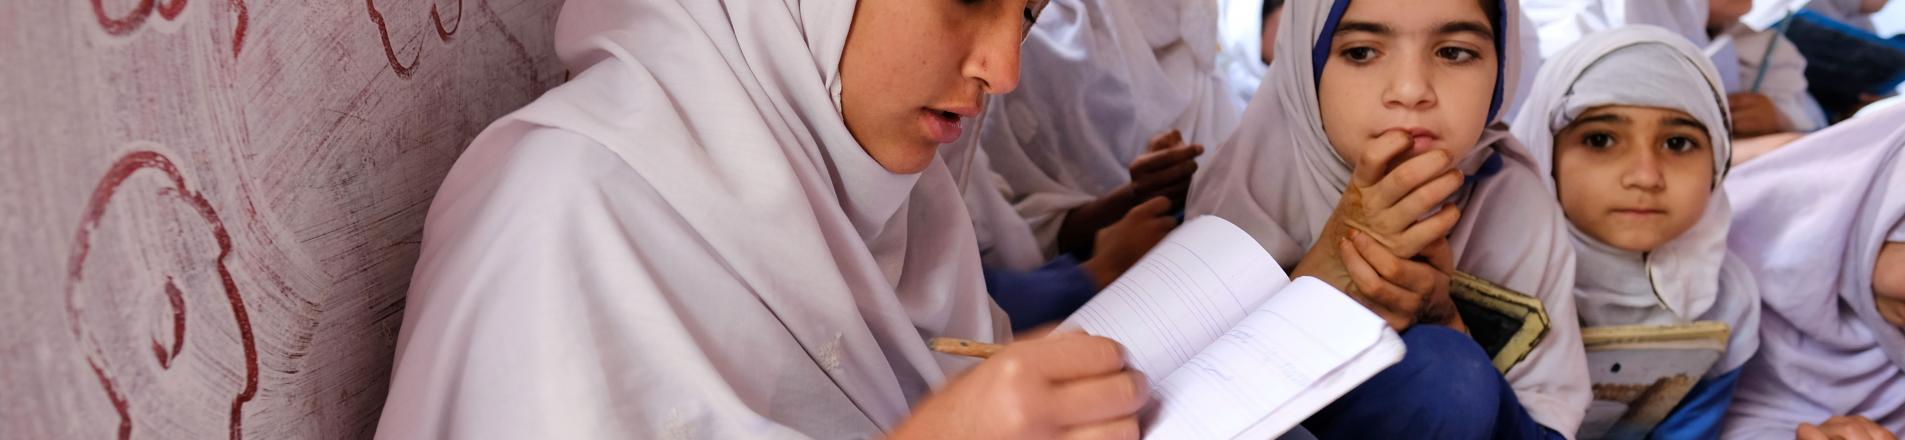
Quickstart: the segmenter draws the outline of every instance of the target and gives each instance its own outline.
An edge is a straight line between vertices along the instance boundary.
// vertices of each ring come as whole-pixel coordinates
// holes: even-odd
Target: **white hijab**
[[[1707,376],[1726,374],[1743,365],[1757,347],[1758,291],[1752,272],[1725,248],[1732,213],[1722,186],[1731,155],[1726,97],[1716,72],[1698,48],[1670,31],[1648,25],[1633,25],[1590,36],[1560,53],[1543,68],[1513,131],[1533,156],[1550,189],[1554,191],[1554,136],[1585,112],[1599,106],[1624,105],[1664,108],[1686,112],[1705,125],[1712,143],[1714,191],[1699,221],[1689,230],[1650,253],[1627,252],[1609,245],[1570,225],[1577,255],[1576,298],[1582,324],[1588,327],[1631,325],[1670,325],[1702,320],[1723,321],[1734,328],[1727,352]]]
[[[1048,257],[1055,253],[1056,235],[1065,213],[1129,182],[1128,165],[1144,151],[1151,136],[1177,128],[1188,143],[1215,143],[1235,127],[1239,110],[1228,97],[1229,87],[1216,66],[1218,10],[1214,0],[1054,0],[1047,5],[1022,48],[1020,86],[1016,92],[991,98],[980,142],[1015,206],[1037,234]]]
[[[985,119],[981,117],[962,121],[962,135],[956,142],[940,147],[940,156],[950,172],[964,199],[973,224],[981,259],[987,267],[1017,271],[1029,271],[1041,267],[1050,260],[1030,227],[1007,198],[1004,179],[990,168],[989,159],[984,150],[978,146],[980,129]],[[990,113],[993,109],[989,107],[983,111]]]
[[[1334,5],[1322,0],[1297,0],[1286,4],[1276,43],[1276,59],[1235,134],[1219,148],[1195,178],[1186,217],[1208,214],[1225,218],[1252,234],[1279,262],[1293,266],[1314,243],[1348,183],[1352,168],[1330,146],[1322,127],[1312,54]],[[1573,316],[1574,257],[1562,213],[1544,189],[1533,162],[1511,136],[1496,114],[1473,154],[1460,163],[1470,174],[1494,161],[1492,173],[1468,190],[1462,204],[1463,218],[1451,235],[1458,269],[1541,299],[1551,316]],[[1521,401],[1539,423],[1571,437],[1577,429],[1590,398],[1584,353],[1575,321],[1553,318],[1551,330],[1530,356],[1506,375]],[[1503,23],[1496,23],[1501,49],[1500,102],[1511,101],[1517,80],[1517,14],[1514,2],[1505,2]]]
[[[1706,48],[1712,41],[1707,32],[1708,0],[1524,0],[1523,6],[1529,18],[1538,26],[1540,59],[1551,58],[1570,45],[1598,32],[1634,24],[1642,24],[1658,26],[1684,37],[1698,47]],[[1728,44],[1717,48],[1710,57],[1725,88],[1729,93],[1742,91],[1748,86],[1740,84],[1739,55],[1733,45]]]
[[[1735,169],[1726,185],[1733,198],[1734,225],[1728,244],[1761,275],[1763,310],[1760,355],[1747,364],[1728,415],[1725,437],[1790,437],[1797,423],[1820,423],[1831,416],[1856,415],[1866,416],[1893,432],[1905,432],[1905,333],[1883,320],[1876,310],[1871,286],[1877,253],[1885,241],[1903,239],[1905,220],[1905,107],[1893,107],[1846,121],[1796,141]]]
[[[649,438],[876,437],[898,425],[914,402],[971,362],[933,353],[923,339],[944,336],[994,341],[1010,336],[982,286],[973,233],[955,185],[941,162],[916,175],[889,174],[850,136],[840,114],[838,68],[855,1],[570,0],[557,23],[556,48],[576,78],[489,127],[459,159],[432,205],[402,329],[392,387],[378,434],[391,438],[494,436],[508,438]]]

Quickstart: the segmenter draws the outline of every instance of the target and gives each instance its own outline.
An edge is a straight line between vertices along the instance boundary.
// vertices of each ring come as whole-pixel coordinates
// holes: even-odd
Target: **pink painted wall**
[[[364,438],[372,434],[382,402],[408,280],[429,200],[459,151],[489,122],[564,79],[551,47],[551,31],[560,0],[0,0],[0,196],[0,438]]]

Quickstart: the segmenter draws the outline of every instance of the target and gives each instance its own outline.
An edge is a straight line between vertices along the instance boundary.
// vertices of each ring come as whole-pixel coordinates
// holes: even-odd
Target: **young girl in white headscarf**
[[[1299,0],[1286,3],[1274,63],[1235,135],[1218,149],[1194,182],[1188,215],[1213,214],[1239,225],[1297,275],[1315,275],[1350,293],[1401,330],[1409,350],[1402,363],[1378,375],[1304,424],[1320,438],[1459,438],[1571,436],[1577,429],[1590,397],[1583,349],[1573,319],[1554,319],[1547,337],[1503,378],[1475,342],[1462,332],[1446,295],[1448,271],[1462,270],[1540,299],[1551,316],[1574,316],[1574,256],[1564,220],[1531,160],[1496,120],[1515,92],[1518,20],[1514,2],[1386,0]]]
[[[1735,24],[1755,6],[1755,0],[1526,0],[1524,10],[1538,27],[1540,53],[1544,59],[1595,33],[1634,24],[1659,26],[1680,35],[1703,49],[1722,38],[1732,40],[1714,49],[1711,58],[1729,95],[1729,110],[1735,119],[1734,135],[1742,138],[1817,130],[1828,123],[1822,109],[1807,91],[1805,60],[1791,42],[1771,31],[1757,31]],[[1781,144],[1790,136],[1768,136],[1764,139],[1744,142],[1742,148],[1751,147],[1756,152],[1763,148],[1755,145],[1772,142],[1771,148]],[[1762,75],[1761,64],[1766,64],[1763,80],[1755,80]],[[1769,44],[1774,48],[1770,58],[1766,57]]]
[[[1759,355],[1747,363],[1725,423],[1724,438],[1885,439],[1905,431],[1905,107],[1892,107],[1861,115],[1811,135],[1734,170],[1725,185],[1733,201],[1734,221],[1728,244],[1759,274],[1763,307]]]
[[[1135,373],[1125,373],[1116,343],[1076,333],[1017,343],[984,363],[933,353],[924,340],[937,336],[1006,343],[1005,323],[982,289],[976,240],[959,194],[935,149],[959,136],[959,119],[976,115],[983,95],[1008,92],[1016,86],[1018,46],[1040,4],[1023,0],[806,0],[802,1],[572,0],[564,4],[555,35],[557,52],[576,77],[484,131],[460,157],[431,206],[399,340],[390,392],[378,428],[382,438],[1016,438],[1135,436],[1144,387]]]
[[[1732,214],[1722,184],[1729,163],[1730,147],[1724,89],[1706,56],[1682,37],[1659,27],[1635,25],[1591,35],[1547,61],[1512,131],[1531,152],[1566,213],[1576,251],[1576,302],[1582,327],[1687,324],[1696,321],[1719,321],[1731,326],[1726,352],[1651,434],[1655,438],[1716,438],[1742,366],[1758,346],[1758,285],[1747,265],[1724,246]]]
[[[1007,197],[1033,231],[1048,259],[1067,253],[1081,260],[1092,255],[1096,232],[1119,220],[1134,207],[1154,197],[1168,197],[1179,210],[1205,144],[1220,141],[1234,129],[1240,110],[1227,96],[1227,82],[1217,65],[1219,17],[1215,0],[1052,0],[1024,42],[1022,88],[990,99],[979,141]]]

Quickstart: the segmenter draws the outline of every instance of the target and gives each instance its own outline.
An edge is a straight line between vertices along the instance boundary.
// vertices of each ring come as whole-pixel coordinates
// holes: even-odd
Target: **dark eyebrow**
[[[1674,126],[1681,126],[1699,130],[1703,133],[1707,132],[1708,128],[1702,123],[1696,120],[1689,118],[1677,116],[1668,116],[1663,118],[1663,122],[1667,125]]]
[[[1333,36],[1354,32],[1362,32],[1376,34],[1379,36],[1390,36],[1395,34],[1394,30],[1387,25],[1379,23],[1359,21],[1341,21],[1335,31]]]
[[[1597,123],[1631,124],[1631,121],[1626,117],[1616,113],[1602,113],[1578,118],[1572,125],[1576,124]]]
[[[1489,26],[1481,22],[1464,20],[1445,23],[1437,27],[1436,33],[1439,35],[1448,35],[1462,33],[1471,33],[1481,37],[1492,41],[1495,35]]]

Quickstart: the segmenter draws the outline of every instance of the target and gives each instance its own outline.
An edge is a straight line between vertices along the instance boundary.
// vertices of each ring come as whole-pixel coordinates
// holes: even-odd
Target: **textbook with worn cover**
[[[1206,216],[1193,219],[1176,229],[1130,269],[1060,325],[1115,340],[1124,345],[1129,365],[1151,379],[1154,401],[1140,416],[1146,439],[1267,439],[1279,436],[1364,381],[1401,360],[1405,349],[1398,335],[1381,318],[1325,282],[1307,276],[1290,280],[1273,257],[1245,232],[1221,218]]]
[[[1496,369],[1505,374],[1516,364],[1523,361],[1548,332],[1549,319],[1541,301],[1463,272],[1457,272],[1451,278],[1450,295],[1471,335],[1491,358]]]
[[[1690,324],[1670,326],[1624,326],[1583,328],[1583,341],[1586,349],[1594,399],[1590,405],[1578,435],[1583,439],[1645,437],[1668,415],[1723,354],[1727,347],[1729,328],[1726,324],[1714,321],[1699,321]]]

